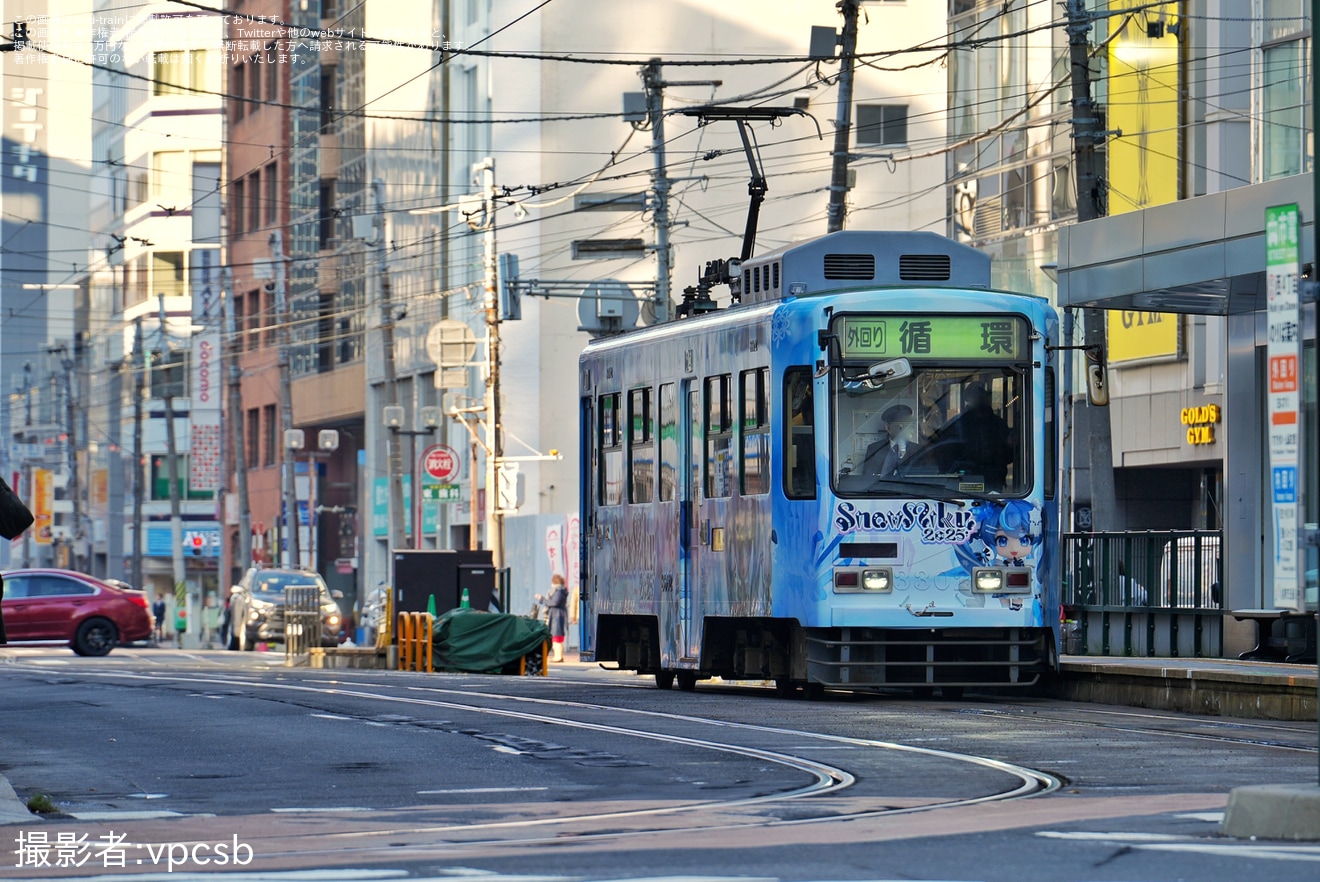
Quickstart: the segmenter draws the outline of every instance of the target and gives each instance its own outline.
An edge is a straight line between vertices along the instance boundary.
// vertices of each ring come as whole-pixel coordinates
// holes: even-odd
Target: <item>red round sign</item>
[[[445,445],[433,445],[424,451],[422,463],[425,474],[441,483],[451,483],[457,476],[460,469],[460,461],[456,451]]]

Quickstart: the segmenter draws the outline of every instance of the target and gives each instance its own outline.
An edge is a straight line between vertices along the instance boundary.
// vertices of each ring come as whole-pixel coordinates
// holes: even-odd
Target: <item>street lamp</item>
[[[318,431],[317,450],[307,450],[306,454],[308,471],[308,492],[307,503],[309,536],[308,549],[308,564],[311,569],[319,571],[316,555],[317,513],[317,500],[318,496],[316,460],[321,457],[330,457],[339,447],[339,434],[337,430],[327,429]],[[285,445],[291,452],[304,449],[306,440],[304,431],[300,429],[285,430]],[[293,530],[299,528],[295,517]],[[296,565],[301,566],[302,562],[297,560]]]
[[[405,412],[403,407],[398,405],[388,405],[383,408],[382,421],[394,436],[405,435],[412,437],[410,477],[412,492],[413,536],[412,548],[417,549],[422,548],[422,535],[423,507],[418,470],[418,456],[416,436],[431,436],[440,427],[441,413],[440,407],[430,406],[420,407],[418,413],[422,427],[412,429],[404,428]],[[402,473],[396,473],[394,468],[396,461],[392,459],[390,480],[394,482],[402,482]],[[390,518],[392,523],[396,513],[390,512]],[[397,467],[401,472],[401,461]]]

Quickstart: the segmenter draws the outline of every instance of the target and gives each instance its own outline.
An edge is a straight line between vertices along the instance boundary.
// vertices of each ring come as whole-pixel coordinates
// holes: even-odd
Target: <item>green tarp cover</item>
[[[456,607],[437,617],[433,625],[433,666],[437,670],[483,673],[500,673],[501,669],[531,652],[539,651],[550,636],[549,629],[545,623],[526,617]]]

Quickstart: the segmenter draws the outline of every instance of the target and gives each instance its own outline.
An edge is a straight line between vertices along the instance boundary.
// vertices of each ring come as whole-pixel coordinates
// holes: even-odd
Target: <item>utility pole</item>
[[[497,282],[495,163],[493,158],[487,157],[479,164],[484,202],[483,248],[483,272],[484,302],[487,332],[487,373],[485,403],[487,451],[486,466],[486,502],[485,519],[486,545],[491,550],[493,566],[497,572],[503,568],[503,516],[498,507],[498,469],[502,450],[500,414],[500,336],[499,331],[500,321]],[[668,267],[667,257],[662,265]]]
[[[63,344],[52,348],[52,354],[58,353],[61,357],[61,364],[64,374],[65,398],[66,445],[67,465],[69,476],[66,493],[72,504],[71,522],[68,540],[70,552],[69,565],[76,570],[81,569],[77,552],[82,534],[82,513],[77,462],[78,438],[76,417],[77,413],[73,381],[76,362]]]
[[[252,563],[251,538],[251,518],[248,489],[248,472],[244,427],[245,423],[241,391],[241,369],[239,364],[242,342],[237,332],[234,310],[232,282],[229,268],[225,266],[223,273],[222,307],[225,337],[228,342],[229,360],[227,375],[229,420],[232,431],[233,464],[238,499],[237,506],[239,525],[239,567],[245,571]]]
[[[395,320],[392,302],[392,291],[386,258],[387,232],[383,204],[383,181],[377,177],[372,184],[372,191],[375,202],[376,236],[375,248],[380,291],[382,349],[384,372],[384,400],[387,407],[398,406],[398,397],[394,337]],[[393,584],[393,549],[405,547],[405,514],[402,483],[403,468],[401,439],[395,432],[386,432],[389,497],[389,521],[387,549],[387,570]],[[413,488],[414,495],[419,491]]]
[[[170,498],[173,577],[176,604],[185,610],[185,625],[195,619],[190,614],[183,554],[181,516],[181,504],[175,421],[173,402],[176,393],[181,392],[183,370],[182,361],[176,361],[166,336],[167,320],[164,293],[158,295],[160,320],[161,350],[161,372],[157,375],[164,379],[161,395],[164,401],[167,438],[167,471]],[[182,635],[178,635],[177,646],[182,647]]]
[[[829,186],[828,223],[827,232],[840,232],[845,226],[848,185],[848,171],[851,125],[851,114],[858,21],[859,0],[840,0],[837,6],[844,19],[836,115],[831,182]]]
[[[657,277],[654,301],[656,324],[670,320],[671,254],[668,206],[670,183],[666,171],[663,95],[664,83],[661,76],[661,60],[653,57],[643,70],[642,75],[645,90],[647,114],[652,133],[652,148],[655,164],[653,175],[652,216],[656,234]],[[490,216],[493,226],[493,212]]]
[[[135,588],[143,589],[143,503],[146,490],[143,466],[142,439],[146,360],[144,354],[142,316],[138,315],[134,321],[134,346],[132,358],[134,381],[133,490],[133,517],[132,584]]]
[[[1103,186],[1096,162],[1096,146],[1104,137],[1098,110],[1091,96],[1089,62],[1090,56],[1087,36],[1092,26],[1083,0],[1067,0],[1073,115],[1074,170],[1077,192],[1077,222],[1081,223],[1104,216],[1106,212]],[[1089,477],[1092,518],[1090,532],[1102,532],[1114,529],[1115,496],[1113,472],[1111,426],[1108,411],[1088,406],[1088,429]],[[1099,357],[1105,363],[1106,339],[1103,310],[1088,307],[1084,312],[1084,338],[1088,360]]]
[[[283,480],[284,534],[285,546],[284,565],[293,568],[301,567],[302,563],[299,534],[299,524],[293,452],[287,440],[294,422],[291,385],[290,346],[290,313],[285,289],[286,265],[281,230],[270,233],[269,244],[274,271],[275,314],[280,325],[278,359],[278,366],[281,388],[281,461]]]

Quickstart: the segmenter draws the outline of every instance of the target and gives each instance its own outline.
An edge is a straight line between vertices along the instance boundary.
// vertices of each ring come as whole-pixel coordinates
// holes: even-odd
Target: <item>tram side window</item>
[[[628,407],[630,432],[629,445],[629,503],[649,503],[653,501],[655,476],[654,465],[654,422],[652,412],[651,389],[646,388],[630,390]]]
[[[675,501],[677,495],[679,460],[678,427],[678,410],[675,383],[660,385],[658,402],[659,418],[659,499],[663,502]]]
[[[742,397],[741,444],[741,495],[763,494],[769,492],[769,420],[767,390],[769,372],[767,367],[742,372],[740,379]]]
[[[731,495],[733,483],[731,380],[731,375],[726,374],[707,378],[705,384],[705,435],[706,439],[705,488],[705,498],[721,498]]]
[[[599,501],[601,505],[617,505],[623,502],[624,470],[620,400],[620,394],[615,393],[600,396],[600,433],[599,442],[601,467],[599,474]]]
[[[785,371],[783,412],[786,416],[783,423],[786,436],[784,440],[785,458],[783,476],[785,496],[802,500],[815,498],[816,486],[813,417],[812,374],[810,368],[802,367]]]

